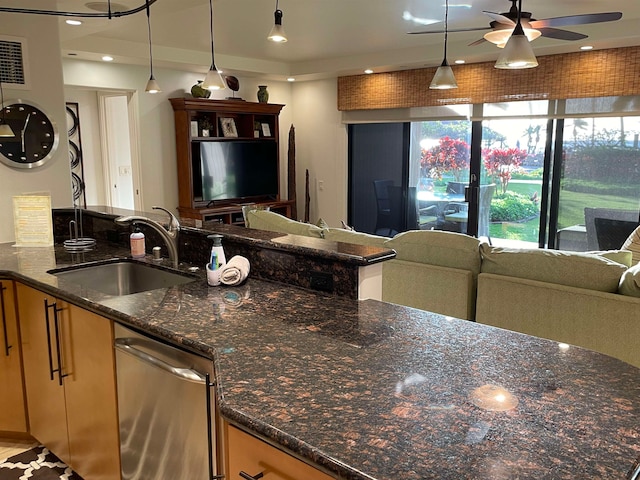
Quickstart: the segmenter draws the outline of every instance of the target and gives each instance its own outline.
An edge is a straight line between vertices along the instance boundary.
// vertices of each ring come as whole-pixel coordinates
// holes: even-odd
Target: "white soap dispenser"
[[[222,240],[223,236],[219,234],[213,234],[206,237],[213,240],[213,245],[211,250],[210,263],[210,267],[213,271],[219,268],[226,264],[226,259],[224,251],[222,244]]]

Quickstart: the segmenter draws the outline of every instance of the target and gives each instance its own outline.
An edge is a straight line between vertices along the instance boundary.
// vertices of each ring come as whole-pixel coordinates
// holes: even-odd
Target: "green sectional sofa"
[[[408,231],[389,238],[336,228],[324,228],[291,220],[272,212],[255,210],[248,213],[246,226],[268,231],[316,237],[331,241],[393,248],[396,252],[396,259],[384,262],[382,300],[554,340],[604,353],[640,367],[640,350],[637,346],[640,336],[640,264],[631,265],[631,253],[625,250],[587,253],[536,249],[514,249],[494,247],[464,234],[431,230]]]

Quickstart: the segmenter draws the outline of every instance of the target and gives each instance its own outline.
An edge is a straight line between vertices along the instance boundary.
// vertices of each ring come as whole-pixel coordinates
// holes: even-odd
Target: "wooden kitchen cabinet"
[[[332,480],[333,478],[324,473],[265,442],[225,422],[224,427],[224,435],[226,443],[227,476],[228,480],[235,480],[253,478],[260,478],[264,480]],[[246,473],[244,477],[240,472]]]
[[[30,434],[72,467],[85,480],[120,480],[119,441],[115,372],[115,359],[113,347],[113,323],[109,320],[31,288],[18,283],[17,290]]]
[[[20,357],[20,349],[13,280],[0,279],[0,385],[2,385],[2,394],[0,394],[0,431],[26,433],[27,428],[24,391],[22,377],[22,367]]]

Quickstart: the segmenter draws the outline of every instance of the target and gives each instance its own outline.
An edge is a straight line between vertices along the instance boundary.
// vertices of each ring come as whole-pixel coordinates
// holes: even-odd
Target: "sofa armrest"
[[[603,353],[640,367],[640,349],[637,344],[640,337],[640,299],[622,295],[486,273],[481,273],[478,278],[476,317],[477,322],[586,348]]]
[[[388,302],[434,312],[462,319],[472,320],[474,317],[476,292],[475,277],[471,271],[395,259],[383,262],[382,300]]]

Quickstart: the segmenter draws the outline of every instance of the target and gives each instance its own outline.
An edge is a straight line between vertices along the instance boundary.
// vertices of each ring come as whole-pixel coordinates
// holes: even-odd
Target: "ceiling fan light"
[[[453,89],[458,88],[457,82],[454,75],[452,68],[450,67],[445,59],[439,68],[438,67],[429,87],[431,89],[438,89],[442,90],[447,89]]]
[[[498,46],[498,48],[504,48],[507,42],[513,33],[513,29],[499,29],[487,33],[482,37],[486,40]],[[530,42],[540,37],[542,33],[538,30],[524,26],[523,29],[525,35]]]
[[[215,66],[216,65],[212,65],[205,78],[201,87],[212,91],[215,90],[220,90],[226,88],[226,84],[222,76]]]
[[[282,20],[283,12],[280,10],[276,10],[274,13],[275,20],[274,25],[269,34],[267,39],[277,43],[284,43],[288,40],[282,25]]]
[[[538,62],[528,39],[524,34],[518,32],[518,25],[514,32],[501,52],[494,67],[500,69],[523,69],[538,67]],[[519,29],[522,33],[522,28]]]
[[[0,124],[0,137],[12,137],[16,136],[9,124]]]

